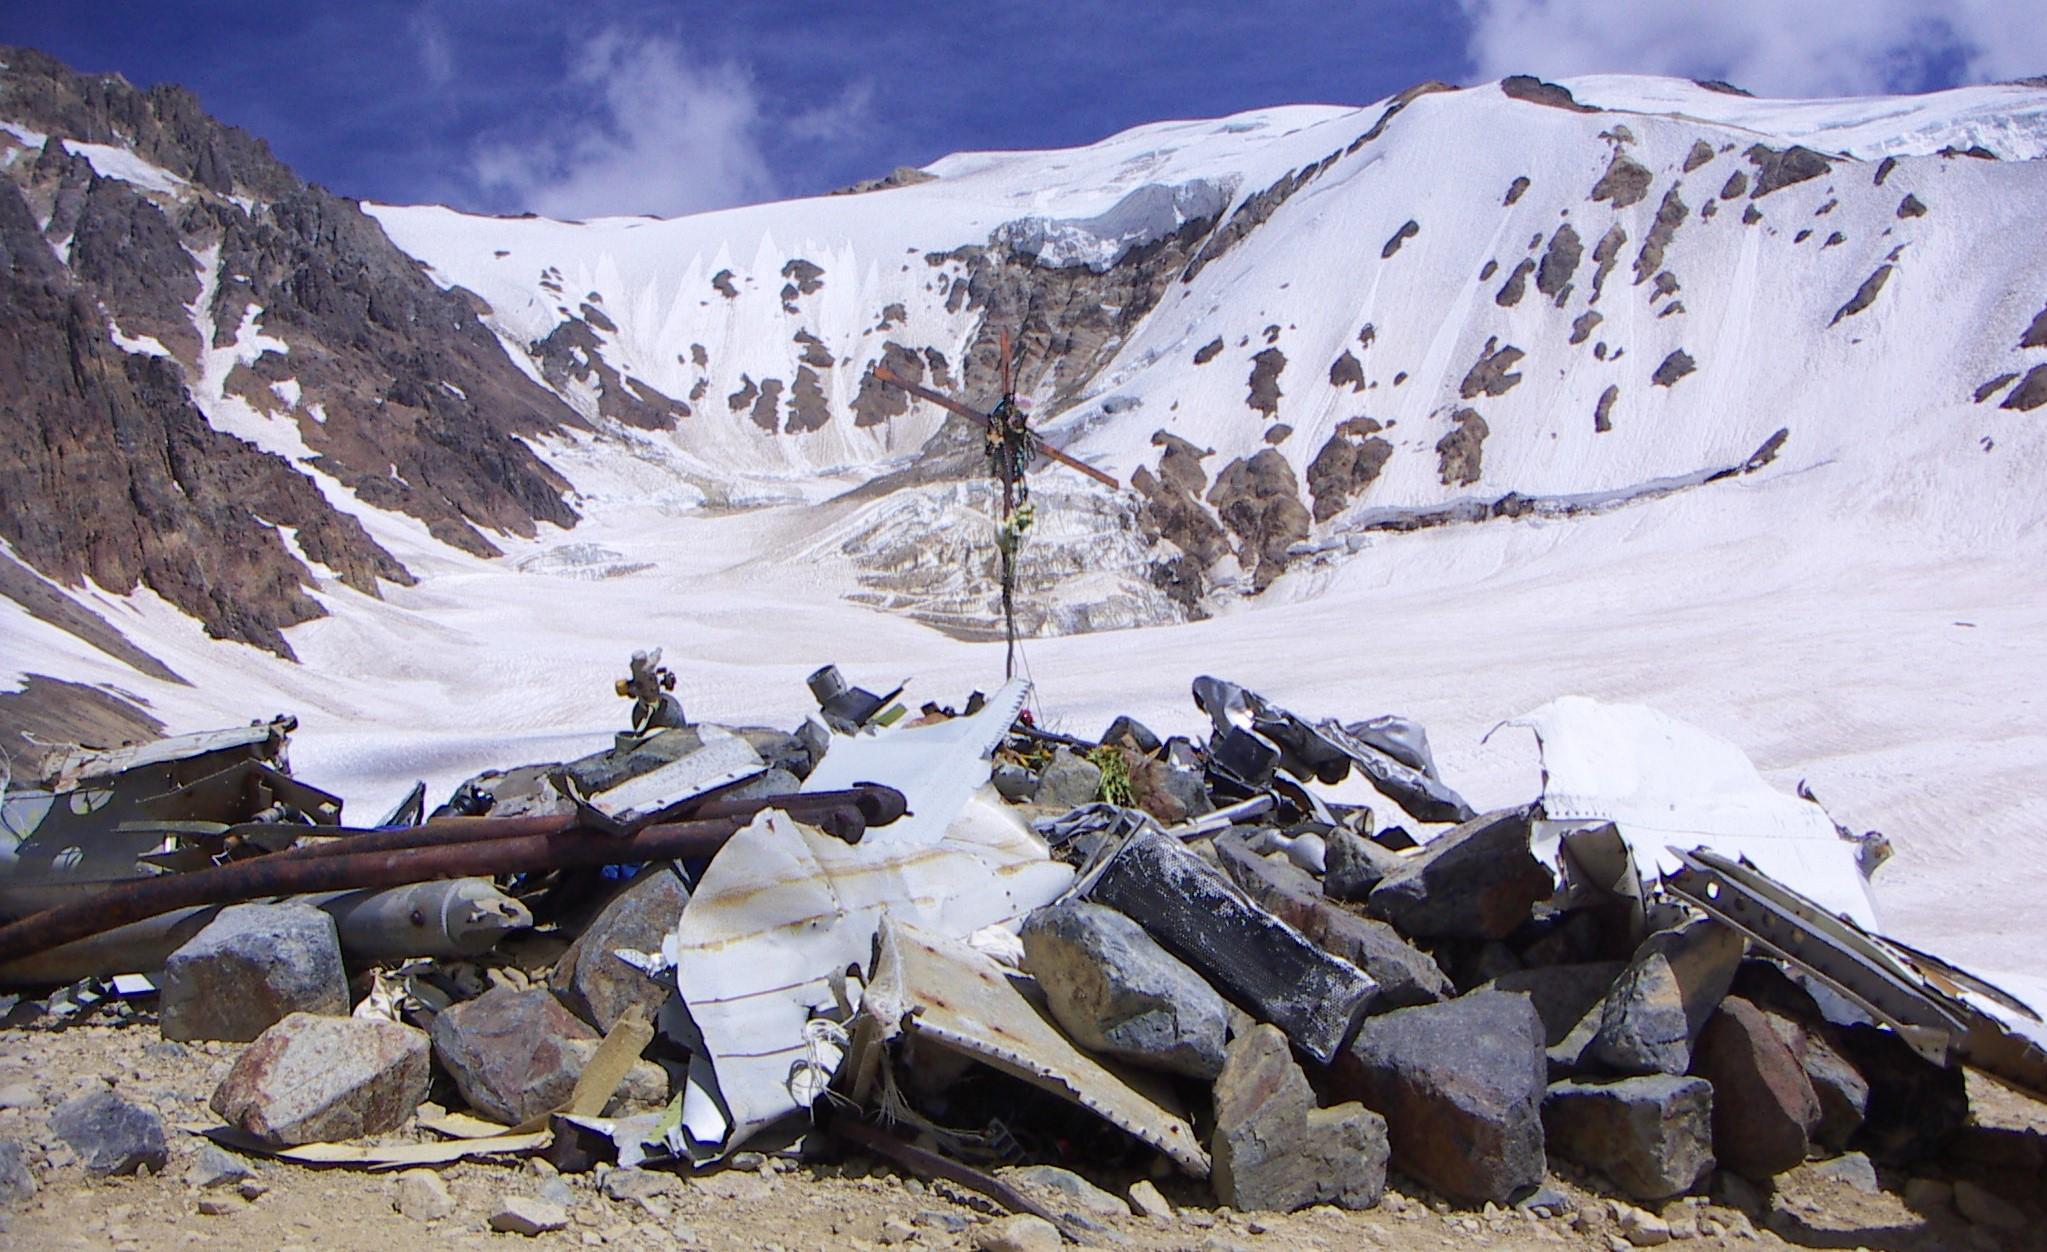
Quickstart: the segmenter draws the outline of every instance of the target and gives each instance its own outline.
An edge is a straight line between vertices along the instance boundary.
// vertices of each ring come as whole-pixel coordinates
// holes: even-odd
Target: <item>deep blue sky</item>
[[[1993,29],[2004,0],[1975,0],[1968,17],[1943,15],[1960,0],[1805,0],[1805,4],[1638,5],[1634,0],[1265,0],[1263,4],[1102,2],[834,4],[793,0],[657,3],[652,0],[363,0],[359,3],[0,0],[0,42],[34,45],[85,71],[118,71],[140,86],[170,80],[191,87],[213,114],[262,136],[303,175],[350,196],[402,202],[433,200],[486,211],[673,212],[821,191],[963,149],[1072,146],[1160,118],[1213,116],[1279,102],[1366,103],[1426,78],[1472,81],[1518,68],[1557,74],[1604,68],[1724,77],[1775,93],[1929,88],[1991,75],[2017,31],[2038,52],[2024,0],[2010,0],[2013,27]]]

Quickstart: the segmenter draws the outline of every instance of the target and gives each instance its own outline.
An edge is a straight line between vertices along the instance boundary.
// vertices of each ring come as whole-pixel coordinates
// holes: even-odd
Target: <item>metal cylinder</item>
[[[848,685],[835,665],[827,664],[811,674],[806,681],[810,690],[821,707],[848,690]]]

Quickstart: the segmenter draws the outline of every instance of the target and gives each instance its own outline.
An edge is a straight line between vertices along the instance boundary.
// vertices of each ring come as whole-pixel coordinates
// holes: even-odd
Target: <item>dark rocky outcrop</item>
[[[1972,395],[1973,403],[1981,404],[2020,377],[2017,372],[2006,372],[1993,377],[1976,388]]]
[[[876,374],[877,367],[885,367],[891,372],[911,382],[921,384],[925,381],[925,361],[913,350],[895,341],[886,341],[880,361],[868,363],[852,405],[856,427],[871,427],[908,413],[911,401],[909,394],[900,388],[884,382]]]
[[[1666,247],[1690,211],[1680,195],[1680,187],[1674,185],[1668,189],[1659,205],[1655,220],[1639,251],[1634,264],[1635,284],[1638,285],[1660,271]],[[1659,285],[1658,295],[1666,294]]]
[[[1204,365],[1221,353],[1225,345],[1223,339],[1219,336],[1196,351],[1192,359],[1195,366]]]
[[[2019,347],[2023,349],[2047,347],[2047,306],[2043,308],[2034,318],[2020,340]]]
[[[1483,442],[1490,432],[1483,418],[1474,409],[1462,408],[1451,414],[1451,427],[1434,446],[1439,458],[1439,477],[1444,486],[1467,485],[1477,482],[1481,474]]]
[[[1896,211],[1896,217],[1901,220],[1924,216],[1928,211],[1927,206],[1914,195],[1908,193],[1900,202]]]
[[[2019,411],[2031,411],[2047,404],[2047,365],[2032,367],[2001,404],[2000,408]]]
[[[1682,166],[1683,173],[1691,173],[1712,160],[1714,155],[1714,150],[1711,144],[1702,139],[1695,141]]]
[[[1696,369],[1695,361],[1682,349],[1678,349],[1669,354],[1659,365],[1652,376],[1652,384],[1668,388]]]
[[[1533,259],[1524,259],[1519,262],[1495,297],[1495,303],[1502,307],[1515,307],[1525,294],[1527,279],[1534,270],[1536,263]]]
[[[1355,418],[1340,424],[1307,467],[1306,480],[1313,504],[1312,515],[1315,522],[1327,522],[1375,481],[1392,455],[1393,444],[1378,435],[1382,425],[1372,418]]]
[[[1280,349],[1273,347],[1262,350],[1253,357],[1251,372],[1247,380],[1247,406],[1264,414],[1268,420],[1276,416],[1279,399],[1283,396],[1278,380],[1288,361]]]
[[[1404,242],[1419,232],[1419,225],[1415,220],[1409,220],[1390,237],[1382,248],[1381,259],[1390,259],[1399,251]]]
[[[1751,199],[1760,199],[1786,187],[1824,175],[1832,168],[1829,159],[1818,152],[1796,145],[1781,151],[1755,143],[1743,154],[1756,168],[1755,186]]]
[[[1521,374],[1509,372],[1526,354],[1512,345],[1499,346],[1497,339],[1489,337],[1478,358],[1467,372],[1459,387],[1459,397],[1469,400],[1481,395],[1497,397],[1505,394],[1521,381]]]
[[[1559,308],[1567,298],[1571,280],[1582,258],[1584,249],[1581,240],[1571,224],[1565,222],[1552,236],[1536,273],[1537,290],[1553,299]]]
[[[1530,186],[1530,179],[1526,176],[1517,176],[1510,186],[1504,197],[1503,206],[1512,206],[1517,202]]]
[[[1514,99],[1579,113],[1595,113],[1601,110],[1576,101],[1569,89],[1557,84],[1548,82],[1530,75],[1518,74],[1508,76],[1501,81],[1500,86],[1503,93]]]
[[[815,369],[805,365],[798,368],[792,387],[784,427],[786,433],[801,433],[819,430],[830,422],[831,411],[823,391],[821,378]]]
[[[1365,388],[1365,381],[1361,363],[1347,348],[1331,364],[1328,377],[1330,385],[1334,387],[1350,386],[1354,392],[1362,392]]]
[[[1619,252],[1629,240],[1628,234],[1617,221],[1605,233],[1594,249],[1593,256],[1596,266],[1588,304],[1596,304],[1602,292],[1607,277],[1617,263]]]
[[[1595,406],[1595,432],[1605,433],[1612,429],[1611,414],[1620,392],[1617,384],[1610,384],[1602,393]]]
[[[638,379],[626,379],[604,359],[596,332],[597,322],[586,316],[565,319],[546,337],[528,348],[543,377],[553,386],[564,389],[580,385],[596,395],[599,415],[632,427],[650,430],[673,429],[679,417],[689,415],[689,406],[664,395]],[[583,309],[598,312],[587,303]]]
[[[0,321],[13,331],[0,339],[0,374],[11,381],[0,397],[0,422],[16,435],[0,444],[0,530],[25,562],[60,584],[92,583],[119,594],[144,585],[206,624],[209,633],[290,654],[281,630],[324,614],[306,592],[312,577],[286,548],[273,526],[297,526],[301,548],[370,595],[380,579],[408,584],[412,577],[349,516],[332,508],[311,481],[287,463],[213,429],[189,400],[179,367],[165,358],[124,353],[114,346],[98,299],[74,282],[39,236],[25,200],[12,185],[0,180]]]
[[[1228,538],[1221,525],[1201,503],[1209,482],[1199,462],[1213,452],[1201,449],[1163,430],[1153,434],[1152,443],[1163,448],[1157,473],[1141,465],[1132,475],[1132,486],[1147,501],[1140,518],[1150,534],[1177,546],[1199,570],[1205,570],[1229,551]],[[1180,571],[1183,578],[1193,571]]]
[[[1653,179],[1652,172],[1617,147],[1607,168],[1590,193],[1591,201],[1610,201],[1614,209],[1622,209],[1639,202],[1645,198]]]
[[[1574,345],[1585,343],[1591,333],[1603,320],[1603,314],[1589,310],[1573,320],[1571,333],[1568,342]]]
[[[1839,308],[1830,320],[1829,327],[1835,325],[1845,318],[1857,315],[1870,307],[1891,275],[1894,266],[1888,263],[1880,266],[1867,277],[1850,299]]]
[[[1298,484],[1293,468],[1275,448],[1265,448],[1250,458],[1234,460],[1220,473],[1208,497],[1223,525],[1238,538],[1238,560],[1252,577],[1255,590],[1262,590],[1287,567],[1289,547],[1309,537],[1310,514],[1300,501]]]

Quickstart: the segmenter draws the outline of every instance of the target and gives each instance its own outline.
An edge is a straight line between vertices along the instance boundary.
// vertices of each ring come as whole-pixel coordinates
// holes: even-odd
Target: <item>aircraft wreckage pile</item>
[[[1238,1210],[1376,1206],[1392,1169],[1455,1206],[1558,1205],[1552,1161],[1622,1199],[1651,1243],[1666,1201],[1852,1150],[1889,1166],[1933,1162],[1971,1130],[1963,1065],[2040,1099],[2047,1071],[2033,1010],[1961,970],[1877,937],[1867,879],[1888,847],[1838,827],[1811,797],[1774,792],[1735,747],[1648,710],[1563,698],[1519,720],[1543,745],[1543,793],[1524,808],[1477,814],[1438,776],[1423,729],[1405,719],[1309,720],[1213,677],[1192,684],[1213,735],[1165,740],[1124,717],[1092,743],[1034,727],[1022,683],[918,714],[821,670],[810,680],[821,710],[795,732],[689,723],[657,652],[633,657],[633,729],[590,757],[479,775],[428,816],[422,787],[373,828],[342,826],[340,801],[288,773],[290,720],[50,759],[38,790],[15,779],[0,811],[0,974],[15,1027],[105,1011],[157,1022],[165,1039],[248,1041],[211,1098],[218,1146],[302,1162],[419,1168],[482,1155],[541,1154],[563,1173],[606,1169],[606,1185],[750,1157],[865,1153],[981,1193],[1053,1242],[1105,1234],[1075,1194],[1030,1185],[1060,1166],[1124,1188],[1139,1217],[1165,1207],[1150,1179],[1177,1169]],[[94,1173],[163,1168],[166,1134],[154,1114],[105,1089],[58,1106],[48,1127]],[[494,1216],[498,1229],[549,1230],[562,1215],[539,1201]],[[1338,804],[1319,792],[1357,770],[1388,803]],[[2038,1138],[2014,1133],[2001,1152],[2023,1171]],[[2038,1199],[1978,1197],[2004,1220]],[[19,1146],[0,1143],[5,1164],[32,1190]]]

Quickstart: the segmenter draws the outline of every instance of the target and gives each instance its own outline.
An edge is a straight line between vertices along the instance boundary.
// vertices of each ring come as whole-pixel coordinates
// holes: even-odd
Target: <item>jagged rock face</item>
[[[1289,547],[1308,538],[1310,515],[1299,499],[1298,484],[1292,467],[1276,449],[1268,448],[1249,458],[1234,461],[1221,472],[1208,498],[1225,526],[1239,538],[1238,561],[1252,575],[1254,587],[1261,590],[1284,570],[1289,560]]]
[[[275,528],[293,527],[298,551],[366,595],[413,578],[353,517],[336,509],[299,466],[216,428],[213,411],[225,405],[277,421],[281,441],[304,445],[306,461],[369,504],[415,516],[440,540],[482,556],[498,551],[483,531],[531,534],[536,521],[573,525],[564,482],[519,439],[582,424],[572,410],[514,368],[463,293],[441,290],[352,203],[300,182],[258,140],[208,119],[189,92],[165,86],[141,93],[118,78],[78,76],[33,51],[7,49],[0,114],[48,132],[37,156],[11,160],[0,183],[0,229],[6,261],[0,320],[10,327],[7,408],[19,437],[0,452],[0,479],[8,484],[0,525],[18,553],[42,574],[74,587],[84,578],[119,593],[146,586],[204,623],[209,633],[291,655],[281,631],[325,612],[309,593],[317,581]],[[121,145],[186,184],[168,192],[97,175],[65,140]]]
[[[95,300],[64,271],[41,238],[23,196],[10,184],[0,182],[0,322],[13,330],[0,338],[0,372],[12,381],[0,396],[0,421],[13,435],[0,443],[0,526],[17,554],[40,572],[69,586],[89,581],[120,594],[145,585],[207,625],[209,633],[290,654],[280,630],[323,614],[306,590],[310,577],[273,528],[279,524],[297,527],[301,547],[371,595],[379,578],[409,583],[411,577],[350,518],[329,506],[312,483],[285,463],[211,427],[186,395],[179,369],[167,359],[121,352]]]

